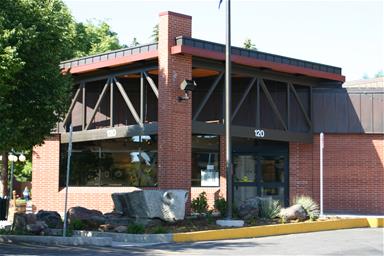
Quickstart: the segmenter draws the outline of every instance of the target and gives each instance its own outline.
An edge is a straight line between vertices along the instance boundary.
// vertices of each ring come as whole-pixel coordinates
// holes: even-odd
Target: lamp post
[[[18,161],[23,162],[27,161],[25,155],[21,152],[16,152],[12,149],[8,156],[8,161],[12,162],[11,163],[11,172],[9,186],[9,197],[10,201],[12,199],[13,191],[13,187],[14,169],[14,163]],[[18,155],[20,156],[17,156]]]

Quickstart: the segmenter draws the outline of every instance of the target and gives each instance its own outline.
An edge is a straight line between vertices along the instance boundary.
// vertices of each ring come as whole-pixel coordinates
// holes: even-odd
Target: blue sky
[[[232,45],[241,46],[246,37],[251,39],[259,50],[267,52],[342,67],[347,80],[354,80],[362,78],[365,74],[371,77],[379,71],[384,69],[384,4],[382,0],[341,1],[292,0],[232,0]],[[129,45],[135,36],[141,44],[149,42],[153,26],[158,23],[158,13],[167,10],[192,15],[193,27],[192,36],[196,38],[218,42],[225,43],[225,5],[218,9],[218,0],[88,0],[64,0],[77,21],[85,21],[94,19],[107,21],[111,26],[113,31],[118,33],[121,42]]]

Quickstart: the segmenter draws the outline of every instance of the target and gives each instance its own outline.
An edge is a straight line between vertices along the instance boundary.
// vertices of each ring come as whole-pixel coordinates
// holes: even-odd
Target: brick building
[[[192,198],[206,190],[211,206],[215,198],[226,195],[223,88],[224,84],[224,45],[193,38],[191,34],[192,17],[166,11],[159,15],[159,42],[62,62],[61,67],[74,76],[73,99],[67,116],[43,145],[33,148],[33,201],[38,209],[63,211],[65,170],[70,124],[74,127],[71,178],[69,192],[69,206],[79,205],[107,212],[113,209],[111,193],[144,189],[178,188],[189,190]],[[270,196],[285,205],[297,195],[305,194],[319,200],[319,132],[325,132],[324,168],[324,212],[384,214],[384,88],[344,89],[342,85],[345,79],[340,68],[256,51],[233,47],[232,100],[233,164],[234,204],[253,196]],[[197,86],[188,99],[180,100],[184,93],[180,88],[181,81],[194,79]]]

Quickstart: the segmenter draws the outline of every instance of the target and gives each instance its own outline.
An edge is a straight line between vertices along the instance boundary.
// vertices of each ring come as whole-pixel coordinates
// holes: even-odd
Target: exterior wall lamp
[[[184,91],[184,96],[178,96],[178,101],[180,102],[184,100],[188,100],[190,99],[189,92],[191,92],[195,90],[197,86],[196,82],[193,80],[186,80],[186,79],[182,81],[180,85],[180,89]]]

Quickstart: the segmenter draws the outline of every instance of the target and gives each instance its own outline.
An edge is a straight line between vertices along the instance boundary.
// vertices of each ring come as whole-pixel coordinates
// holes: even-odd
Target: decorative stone
[[[68,210],[68,217],[69,223],[70,223],[75,220],[79,220],[83,222],[86,226],[88,228],[93,229],[97,229],[100,225],[105,224],[106,219],[105,217],[100,211],[96,210],[90,210],[86,208],[77,206],[78,207],[73,207]]]
[[[59,229],[63,227],[63,222],[59,213],[55,211],[46,211],[40,210],[37,214],[36,216],[38,221],[43,221],[47,224],[49,228]]]
[[[120,233],[124,233],[127,232],[128,228],[127,226],[119,226],[115,228],[114,227],[114,232]]]
[[[239,207],[238,210],[239,217],[243,219],[248,220],[259,216],[260,204],[260,198],[258,197],[254,197],[243,201],[242,202]]]
[[[143,190],[141,191],[135,191],[127,193],[113,193],[112,196],[115,208],[115,212],[121,213],[125,216],[136,218],[159,218],[165,221],[172,222],[184,219],[185,213],[185,206],[188,196],[188,192],[185,190]]]
[[[98,229],[98,230],[102,232],[106,232],[113,231],[116,226],[111,224],[102,224],[104,225],[100,225]]]
[[[47,229],[48,229],[48,225],[43,221],[36,221],[36,223],[34,224],[28,224],[26,225],[26,229],[27,231],[36,235],[38,235],[43,231]]]
[[[26,229],[27,222],[27,218],[25,213],[20,213],[16,212],[14,215],[12,230],[23,231],[27,230]]]
[[[301,205],[297,204],[287,208],[281,209],[280,214],[279,214],[281,218],[287,221],[292,220],[296,220],[303,221],[307,219],[307,214],[305,210]]]
[[[224,227],[243,227],[244,225],[244,221],[242,220],[217,220],[216,223],[216,225]]]

